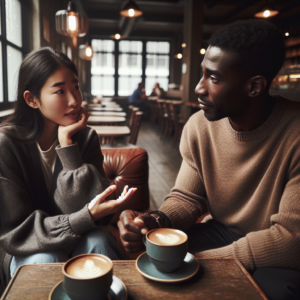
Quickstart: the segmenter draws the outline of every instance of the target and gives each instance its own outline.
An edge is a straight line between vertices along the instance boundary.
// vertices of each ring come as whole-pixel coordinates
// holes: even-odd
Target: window
[[[159,83],[160,85],[165,91],[168,90],[169,76],[169,61],[170,59],[169,55],[170,49],[170,44],[167,42],[147,42],[146,45],[146,63],[145,76],[146,74],[145,84],[146,94],[148,95],[151,93],[155,83]]]
[[[119,41],[119,64],[118,73],[119,77],[118,82],[118,96],[127,96],[131,94],[138,87],[138,83],[142,81],[142,72],[143,74],[142,65],[142,49],[143,45],[141,41]]]
[[[91,76],[92,74],[91,83],[91,91],[92,95],[102,95],[113,96],[115,93],[115,82],[114,78],[115,74],[115,45],[114,41],[110,40],[92,40],[92,46],[94,51],[94,55],[91,62]]]
[[[91,65],[91,91],[92,95],[99,95],[110,96],[114,95],[123,96],[130,96],[141,81],[146,81],[146,94],[150,96],[155,83],[158,82],[163,89],[167,90],[169,81],[170,42],[151,42],[127,40],[118,41],[112,40],[98,40],[92,39],[92,45],[94,52]]]
[[[11,102],[15,101],[16,99],[18,72],[24,53],[24,48],[22,36],[22,26],[23,22],[22,9],[22,5],[20,0],[1,0],[0,3],[1,15],[4,19],[3,23],[1,19],[0,34],[0,109],[5,109],[10,107]]]

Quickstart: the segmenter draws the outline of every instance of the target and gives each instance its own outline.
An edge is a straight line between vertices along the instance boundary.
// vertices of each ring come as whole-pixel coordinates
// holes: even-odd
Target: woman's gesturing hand
[[[111,185],[113,186],[108,187],[105,191],[98,195],[89,203],[88,208],[89,210],[93,220],[95,221],[107,215],[114,213],[121,208],[129,201],[131,197],[137,189],[138,188],[133,188],[129,190],[128,191],[128,186],[125,187],[124,193],[125,195],[116,200],[105,200],[106,197],[116,190],[116,185]]]
[[[58,139],[61,146],[61,147],[65,147],[71,145],[72,143],[72,138],[71,140],[72,135],[76,133],[76,132],[85,128],[88,120],[89,114],[85,109],[81,107],[81,108],[78,115],[78,120],[77,122],[70,125],[65,126],[61,125],[58,128]]]

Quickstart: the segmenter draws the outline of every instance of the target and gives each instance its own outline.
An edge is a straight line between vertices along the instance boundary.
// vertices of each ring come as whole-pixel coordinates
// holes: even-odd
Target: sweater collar
[[[272,112],[268,118],[262,125],[255,129],[251,131],[243,132],[241,132],[234,130],[232,126],[228,117],[224,119],[225,124],[228,131],[231,136],[237,140],[242,141],[249,141],[258,139],[269,133],[277,124],[281,118],[285,110],[288,101],[280,96],[278,96],[278,99],[276,104]]]

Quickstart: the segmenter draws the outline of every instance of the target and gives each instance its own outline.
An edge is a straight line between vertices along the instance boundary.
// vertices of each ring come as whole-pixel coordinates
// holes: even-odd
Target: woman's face
[[[67,126],[77,122],[79,113],[81,107],[82,101],[82,97],[77,77],[71,70],[65,67],[62,67],[49,77],[42,88],[40,95],[39,108],[45,119],[53,123],[60,125]]]

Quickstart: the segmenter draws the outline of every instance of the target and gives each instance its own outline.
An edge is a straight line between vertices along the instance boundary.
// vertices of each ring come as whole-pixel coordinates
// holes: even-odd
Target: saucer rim
[[[179,282],[184,281],[196,275],[200,268],[200,265],[198,261],[195,257],[195,256],[188,252],[186,253],[190,255],[191,255],[194,260],[195,260],[197,264],[197,268],[195,272],[187,277],[182,278],[178,279],[160,279],[149,275],[145,273],[139,268],[138,263],[139,259],[144,255],[148,255],[147,254],[146,250],[145,252],[141,253],[136,260],[135,265],[137,270],[144,276],[149,279],[153,280],[153,281],[169,283]]]
[[[124,288],[125,292],[125,300],[129,299],[128,298],[128,290],[126,286],[122,280],[118,277],[114,275],[112,276],[115,277],[122,283],[122,284]],[[49,300],[54,300],[52,299],[51,298],[53,294],[53,293],[58,286],[64,281],[62,280],[58,282],[52,289],[49,294],[48,299]]]

